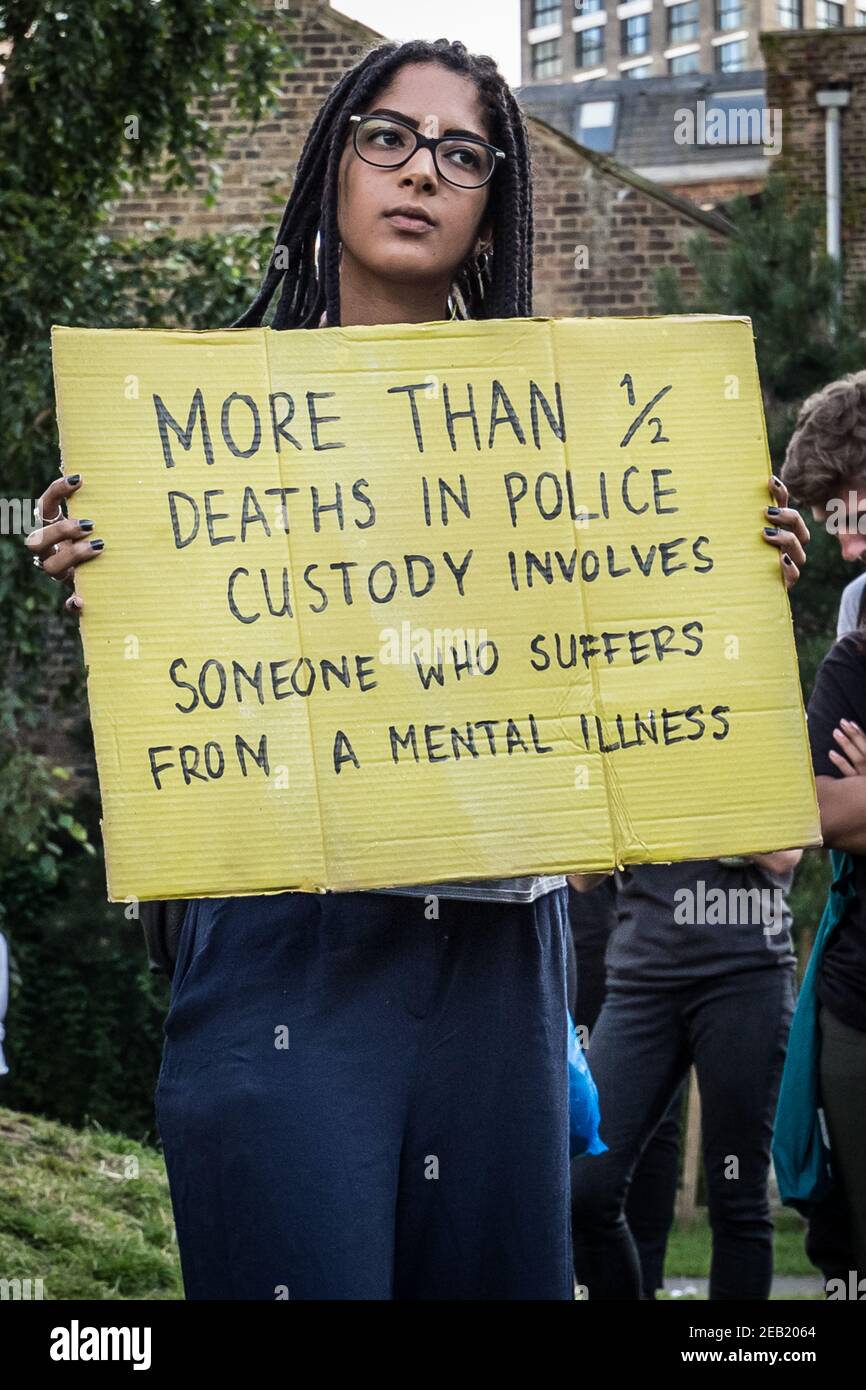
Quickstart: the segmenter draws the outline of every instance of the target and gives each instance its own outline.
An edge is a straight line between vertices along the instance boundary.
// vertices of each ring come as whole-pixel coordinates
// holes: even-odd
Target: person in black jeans
[[[572,1163],[572,1222],[576,1277],[591,1299],[635,1299],[641,1297],[641,1265],[625,1211],[630,1185],[641,1155],[694,1063],[701,1089],[704,1155],[713,1243],[710,1299],[767,1299],[772,1279],[772,1230],[768,1194],[771,1131],[795,993],[795,965],[787,897],[800,850],[790,850],[738,860],[637,866],[617,875],[617,922],[607,950],[607,994],[589,1043],[588,1060],[599,1091],[602,1136],[609,1149],[588,1163]],[[594,886],[596,876],[571,876],[577,889]]]
[[[685,1082],[676,1091],[671,1104],[643,1150],[630,1184],[625,1214],[639,1256],[643,1297],[651,1301],[664,1285],[664,1265],[668,1238],[674,1218],[678,1178],[681,1122]],[[587,1047],[606,995],[605,955],[616,919],[616,882],[611,875],[594,889],[580,893],[569,884],[568,899],[571,946],[568,965],[575,970],[573,982],[570,974],[569,1009]]]

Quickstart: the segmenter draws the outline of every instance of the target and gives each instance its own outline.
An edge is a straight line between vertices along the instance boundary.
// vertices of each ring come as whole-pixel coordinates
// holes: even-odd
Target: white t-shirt
[[[858,626],[858,614],[863,592],[866,587],[866,572],[856,578],[847,585],[843,591],[841,599],[837,624],[837,638],[841,638],[848,632],[854,631]]]

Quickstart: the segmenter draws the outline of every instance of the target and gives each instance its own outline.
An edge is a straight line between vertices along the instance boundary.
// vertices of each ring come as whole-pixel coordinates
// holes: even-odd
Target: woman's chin
[[[432,291],[444,284],[449,285],[454,275],[443,267],[439,258],[433,258],[419,246],[388,247],[387,254],[364,268],[376,277],[404,288],[408,286],[420,290],[426,287]]]

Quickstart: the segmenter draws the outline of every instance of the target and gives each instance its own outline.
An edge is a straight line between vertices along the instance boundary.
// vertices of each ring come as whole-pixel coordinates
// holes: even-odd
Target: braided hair
[[[278,329],[317,327],[324,311],[329,326],[340,325],[337,175],[351,114],[363,112],[366,103],[402,65],[414,62],[434,62],[475,81],[493,140],[507,155],[493,178],[487,212],[498,233],[496,249],[481,262],[469,258],[460,268],[454,282],[461,317],[475,319],[528,316],[532,314],[532,262],[533,230],[530,156],[525,122],[515,98],[491,57],[470,54],[462,43],[441,40],[383,44],[371,50],[339,80],[323,104],[307,136],[264,281],[255,299],[233,327],[259,326],[279,284],[283,281],[271,326]]]

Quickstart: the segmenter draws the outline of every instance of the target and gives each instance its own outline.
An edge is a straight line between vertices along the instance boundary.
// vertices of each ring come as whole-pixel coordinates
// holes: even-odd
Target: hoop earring
[[[457,319],[457,302],[455,297],[451,294],[449,294],[447,302],[451,309],[448,321],[453,321]]]

